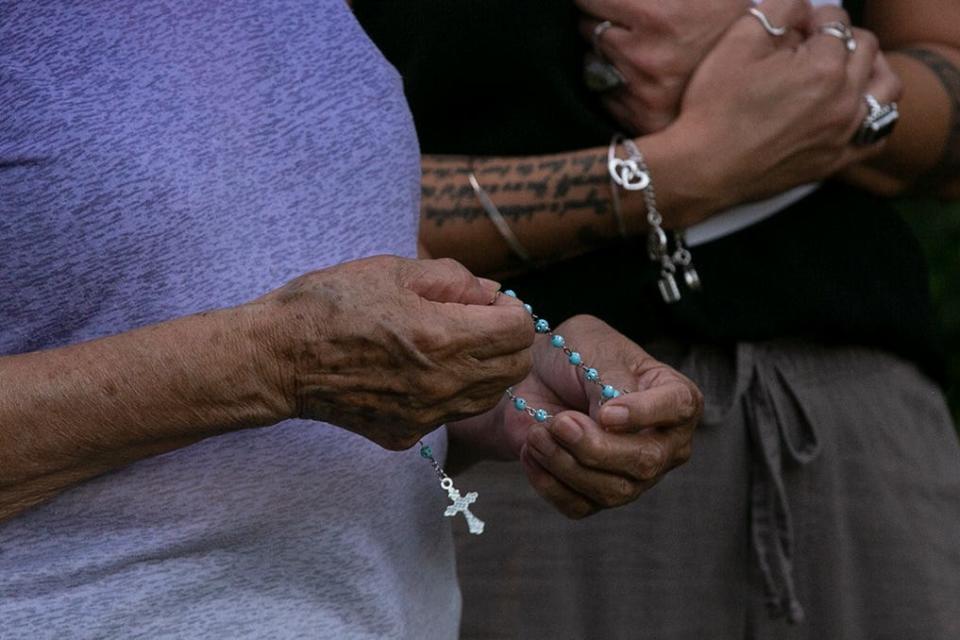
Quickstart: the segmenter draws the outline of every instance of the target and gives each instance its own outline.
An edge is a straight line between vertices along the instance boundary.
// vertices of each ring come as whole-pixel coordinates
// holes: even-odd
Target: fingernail
[[[542,428],[532,430],[528,441],[532,447],[533,453],[538,454],[544,458],[548,458],[552,456],[556,450],[556,444],[546,430]]]
[[[601,409],[601,422],[607,425],[614,426],[619,426],[627,424],[629,417],[629,411],[626,407],[620,406],[609,406]]]
[[[482,285],[486,288],[497,290],[501,289],[501,285],[499,282],[489,279],[480,277],[478,279]]]
[[[573,419],[564,419],[557,421],[552,430],[552,431],[563,443],[572,445],[577,443],[583,437],[583,430]]]

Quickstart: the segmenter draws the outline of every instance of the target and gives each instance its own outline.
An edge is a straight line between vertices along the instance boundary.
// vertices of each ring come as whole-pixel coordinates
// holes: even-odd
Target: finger
[[[828,23],[833,22],[839,22],[849,27],[851,26],[851,20],[849,14],[841,7],[833,5],[822,5],[814,8],[810,15],[810,21],[809,32],[813,34],[818,32],[819,28]]]
[[[586,19],[580,22],[582,32],[590,25],[589,31],[586,32],[593,47],[607,62],[613,65],[625,80],[625,86],[630,86],[642,82],[652,82],[657,80],[645,66],[643,60],[637,59],[637,34],[626,28],[613,24],[597,37],[593,36],[594,30],[602,22],[594,20]],[[623,90],[622,86],[610,91]],[[627,54],[633,51],[633,57]]]
[[[424,299],[436,302],[455,303],[473,305],[490,305],[500,285],[492,280],[477,278],[465,267],[454,260],[447,258],[432,260],[417,260],[408,262],[400,278],[404,285]]]
[[[873,33],[860,29],[853,29],[854,37],[857,44],[856,50],[850,54],[847,69],[848,78],[855,90],[859,93],[867,92],[867,87],[873,75],[877,57],[880,51],[878,39]]]
[[[644,471],[649,477],[640,478],[636,476],[637,471],[635,455],[627,455],[624,450],[619,460],[608,459],[605,466],[588,466],[572,452],[556,443],[551,434],[541,425],[536,425],[528,434],[526,445],[529,455],[560,483],[603,507],[610,508],[623,505],[635,499],[643,492],[651,487],[667,467],[667,460],[657,461],[656,466]],[[559,423],[572,418],[567,417],[555,420]],[[597,465],[602,464],[592,460]]]
[[[585,16],[578,21],[578,29],[581,35],[588,44],[592,47],[601,48],[601,53],[604,41],[611,37],[620,42],[623,38],[629,39],[633,36],[630,30],[612,20],[606,19],[599,19],[592,16]],[[597,29],[604,22],[611,22],[611,25],[598,34]]]
[[[560,467],[554,470],[566,469],[572,476],[580,477],[573,466],[585,472],[611,474],[642,483],[656,479],[666,471],[684,462],[689,458],[694,423],[672,429],[648,429],[638,433],[627,434],[605,431],[584,415],[576,412],[563,412],[555,417],[547,427],[536,425],[529,430],[527,442],[547,458],[556,459]],[[571,480],[568,484],[575,488],[584,489]]]
[[[538,463],[525,445],[521,452],[520,459],[531,485],[538,494],[553,505],[566,516],[573,519],[582,519],[598,510],[597,506],[583,496],[564,485]]]
[[[601,424],[607,429],[623,432],[631,432],[646,428],[672,426],[696,420],[702,410],[702,395],[693,385],[682,380],[678,380],[644,390],[624,394],[605,403],[599,414]]]
[[[472,371],[468,372],[475,381],[463,394],[473,397],[481,397],[489,394],[502,395],[506,389],[519,383],[529,376],[533,363],[532,351],[528,349],[519,352],[482,360],[474,359],[470,364]]]
[[[882,103],[898,102],[902,97],[903,91],[903,83],[899,75],[893,70],[884,54],[880,51],[875,59],[873,72],[866,92],[873,95]]]
[[[532,345],[536,336],[534,325],[528,312],[520,304],[501,303],[493,305],[472,305],[468,306],[428,302],[434,312],[433,321],[437,323],[436,329],[446,333],[457,348],[461,349],[478,359],[484,359],[498,357],[528,350]]]

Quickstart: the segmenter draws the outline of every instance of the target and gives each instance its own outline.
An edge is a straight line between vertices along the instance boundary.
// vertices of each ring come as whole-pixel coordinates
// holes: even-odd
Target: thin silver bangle
[[[527,265],[533,267],[537,266],[516,236],[499,210],[479,183],[471,168],[468,178],[477,198],[488,217],[513,253]]]

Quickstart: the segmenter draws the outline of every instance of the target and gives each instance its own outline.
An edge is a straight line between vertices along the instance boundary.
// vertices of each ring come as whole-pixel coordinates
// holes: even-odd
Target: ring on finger
[[[883,104],[875,96],[865,93],[864,98],[869,110],[854,138],[853,143],[859,146],[865,146],[873,144],[890,135],[899,119],[899,112],[896,103]]]
[[[786,34],[788,30],[786,27],[777,27],[772,24],[764,13],[759,9],[755,7],[748,8],[748,13],[756,18],[760,23],[766,32],[773,37],[778,38]]]
[[[613,26],[612,22],[608,20],[604,20],[595,26],[592,33],[592,43],[594,51],[600,56],[599,46],[600,40],[605,32]]]
[[[857,50],[857,43],[853,32],[849,26],[838,21],[823,24],[818,28],[819,33],[840,39],[844,44],[849,53]]]
[[[627,84],[626,79],[618,69],[601,55],[594,53],[587,53],[584,60],[584,81],[588,89],[595,92],[607,92]]]

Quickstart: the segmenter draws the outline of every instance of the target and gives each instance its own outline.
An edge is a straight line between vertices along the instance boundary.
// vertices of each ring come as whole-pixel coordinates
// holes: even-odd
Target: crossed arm
[[[846,18],[834,7],[803,15],[775,2],[765,10],[812,34],[792,52],[761,48],[770,38],[743,14],[744,1],[704,2],[693,12],[673,2],[617,2],[613,0],[580,0],[586,36],[600,18],[628,26],[604,35],[604,51],[629,78],[629,86],[604,100],[627,130],[651,131],[635,139],[652,171],[665,226],[688,226],[727,208],[808,182],[835,176],[875,192],[890,195],[913,189],[960,197],[960,7],[947,0],[869,2],[865,24],[877,37],[859,30],[860,48],[849,60],[836,40],[816,33],[808,24]],[[484,212],[467,179],[471,169],[534,260],[541,263],[561,260],[604,246],[617,237],[618,227],[612,208],[605,146],[545,156],[480,158],[428,156],[424,157],[421,239],[432,255],[456,257],[478,273],[505,274],[529,269],[509,249]],[[899,98],[901,122],[885,144],[858,150],[845,144],[865,114],[861,96],[868,91],[886,100]],[[646,230],[644,200],[624,193],[623,213],[628,235]],[[720,29],[708,21],[733,21]]]

